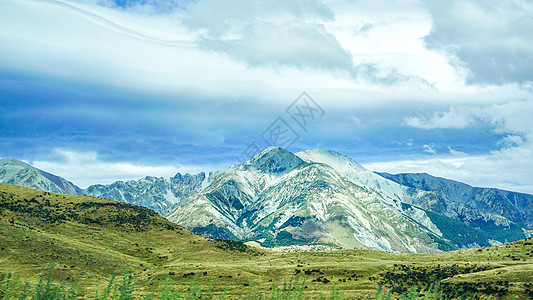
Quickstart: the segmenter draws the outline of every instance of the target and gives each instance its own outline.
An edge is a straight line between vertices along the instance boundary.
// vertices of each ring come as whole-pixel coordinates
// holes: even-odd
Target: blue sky
[[[391,172],[424,172],[473,184],[533,193],[533,42],[533,5],[528,1],[446,1],[359,1],[279,0],[257,1],[233,0],[162,1],[60,0],[7,0],[0,2],[0,156],[17,158],[66,178],[83,187],[91,184],[138,178],[148,175],[169,177],[177,173],[210,171],[236,164],[253,150],[282,142],[262,139],[274,129],[287,130],[292,152],[318,147],[334,150],[349,156],[372,170]],[[303,127],[296,121],[307,121]]]

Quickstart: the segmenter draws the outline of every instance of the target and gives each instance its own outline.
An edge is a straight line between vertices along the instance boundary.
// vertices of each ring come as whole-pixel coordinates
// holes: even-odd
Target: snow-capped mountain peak
[[[294,154],[303,160],[307,162],[323,163],[327,164],[331,167],[338,171],[353,170],[364,172],[368,170],[350,158],[339,153],[331,150],[326,150],[318,148],[302,151]]]
[[[386,197],[397,200],[402,200],[405,198],[406,188],[397,183],[387,179],[365,168],[350,158],[334,151],[319,149],[312,149],[296,153],[297,156],[308,162],[323,163],[328,165],[334,169],[340,174],[357,185],[373,189],[378,191]]]
[[[242,169],[245,170],[252,168],[265,173],[280,175],[290,171],[305,163],[303,160],[294,154],[282,148],[278,147],[270,147],[250,159],[250,160],[242,165]]]

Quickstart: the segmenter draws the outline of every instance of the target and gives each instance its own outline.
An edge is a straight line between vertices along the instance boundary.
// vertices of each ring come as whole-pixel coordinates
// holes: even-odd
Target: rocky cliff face
[[[397,201],[390,199],[385,200],[382,194],[358,185],[345,178],[330,166],[322,163],[306,162],[297,156],[280,148],[270,148],[245,163],[213,174],[207,187],[177,205],[176,211],[169,216],[170,220],[187,227],[200,234],[218,238],[231,238],[241,240],[255,240],[267,246],[299,244],[324,244],[349,248],[375,248],[387,251],[410,252],[439,252],[438,245],[431,236],[436,234],[429,230],[421,227],[388,203],[394,203],[401,207]],[[420,219],[428,219],[422,212]]]

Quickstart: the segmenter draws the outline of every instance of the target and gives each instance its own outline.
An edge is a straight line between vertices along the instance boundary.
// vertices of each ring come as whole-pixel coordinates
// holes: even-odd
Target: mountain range
[[[254,241],[268,247],[277,246],[318,244],[344,248],[371,248],[394,252],[431,253],[466,248],[495,245],[525,238],[533,227],[533,195],[488,188],[476,188],[462,183],[425,174],[399,174],[375,173],[366,169],[350,158],[333,151],[314,149],[294,154],[281,148],[271,147],[253,157],[249,161],[207,174],[177,174],[169,179],[150,177],[125,182],[120,181],[107,185],[94,185],[83,190],[66,180],[13,159],[0,159],[0,182],[14,184],[54,192],[95,196],[142,206],[152,209],[171,221],[206,237],[245,241]]]

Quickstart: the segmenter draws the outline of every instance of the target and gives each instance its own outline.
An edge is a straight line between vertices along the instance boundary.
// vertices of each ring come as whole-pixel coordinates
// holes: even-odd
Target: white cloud
[[[330,8],[319,0],[311,0],[307,1],[297,0],[269,0],[263,1],[251,0],[230,0],[226,1],[206,0],[192,1],[187,4],[184,10],[178,13],[179,20],[188,27],[198,32],[198,34],[210,37],[223,37],[231,35],[238,36],[239,33],[249,25],[273,22],[283,22],[287,20],[299,21],[303,23],[311,22],[313,23],[329,21],[334,21],[334,14]]]
[[[428,173],[432,175],[461,181],[472,185],[486,187],[494,187],[533,194],[533,128],[530,124],[533,113],[533,101],[529,100],[517,101],[483,107],[457,107],[445,112],[436,112],[429,118],[418,117],[406,119],[405,124],[412,127],[429,130],[437,128],[451,128],[462,129],[483,122],[491,124],[495,133],[506,135],[499,142],[500,149],[496,149],[481,155],[471,155],[457,151],[449,147],[449,154],[437,153],[431,145],[424,145],[424,151],[436,155],[434,158],[390,161],[372,163],[365,165],[372,170],[393,173],[418,172]]]
[[[267,1],[231,0],[227,1],[203,0],[189,3],[184,10],[178,12],[176,16],[179,21],[197,35],[197,41],[202,48],[226,54],[233,59],[244,62],[253,67],[273,67],[277,69],[284,67],[307,68],[325,71],[343,71],[349,74],[354,71],[351,54],[341,47],[335,36],[328,32],[322,22],[334,21],[334,15],[329,7],[317,0],[308,1],[294,0],[271,0]]]
[[[502,139],[499,143],[503,148],[507,148],[518,147],[523,146],[525,143],[525,141],[523,137],[516,135],[509,135]]]
[[[57,159],[51,160],[37,160],[33,161],[33,166],[45,171],[64,178],[83,188],[85,188],[93,184],[108,184],[117,181],[135,180],[147,176],[163,177],[168,178],[179,172],[195,174],[202,171],[208,172],[207,166],[176,165],[164,165],[156,166],[136,164],[129,162],[107,162],[99,159],[97,153],[93,151],[83,152],[61,149],[54,149]]]
[[[352,115],[351,117],[350,115],[350,118],[353,124],[354,124],[359,127],[366,127],[366,125],[360,120],[362,119],[356,118],[358,117]]]
[[[285,67],[303,69],[311,69],[328,72],[336,75],[349,76],[358,81],[364,81],[384,86],[407,85],[420,89],[434,89],[434,86],[420,76],[403,74],[396,67],[374,62],[364,62],[354,63],[351,52],[342,47],[336,35],[328,30],[328,23],[336,23],[334,13],[330,8],[319,1],[278,0],[260,1],[231,0],[222,2],[211,0],[204,0],[190,3],[178,16],[180,21],[188,28],[195,31],[198,36],[198,43],[205,49],[225,54],[238,61],[242,61],[252,67],[273,67],[277,69]]]
[[[447,111],[435,111],[429,117],[423,116],[414,116],[405,118],[403,124],[405,126],[422,129],[463,129],[478,125],[489,125],[495,128],[496,133],[519,132],[524,134],[533,133],[529,125],[528,127],[529,114],[533,113],[533,101],[529,100],[513,101],[486,106],[479,105],[473,106],[456,106],[452,105]]]
[[[424,152],[426,152],[432,154],[437,154],[437,151],[435,149],[435,145],[431,145],[425,144],[423,146]]]
[[[459,151],[456,150],[449,146],[448,148],[449,152],[452,156],[465,156],[466,154],[466,153]]]
[[[202,37],[199,44],[207,49],[224,53],[237,60],[243,61],[254,67],[273,67],[278,69],[284,67],[308,68],[325,71],[344,71],[348,75],[354,72],[351,54],[342,48],[334,36],[326,31],[323,25],[317,24],[306,24],[299,22],[285,22],[281,24],[270,23],[250,24],[239,32],[237,38],[217,39]]]
[[[412,91],[440,89],[457,80],[444,55],[438,54],[425,48],[421,38],[430,32],[431,19],[424,7],[415,1],[377,1],[370,3],[344,1],[294,0],[246,1],[242,0],[218,1],[211,0],[189,1],[174,0],[170,2],[151,0],[137,2],[157,9],[145,12],[137,4],[129,9],[115,9],[94,5],[101,0],[57,1],[2,1],[0,12],[0,32],[2,36],[0,64],[3,68],[25,73],[31,72],[136,90],[140,89],[165,93],[187,90],[208,92],[214,95],[229,94],[228,85],[235,86],[231,93],[239,93],[249,98],[254,93],[264,94],[283,89],[302,91],[301,82],[316,88],[356,91],[361,88],[382,91],[390,87],[394,90],[407,87]],[[366,24],[373,24],[365,35],[354,36],[354,28],[363,28]]]
[[[485,0],[483,1],[473,0],[466,1],[460,0],[444,1],[434,0],[423,1],[427,6],[433,20],[432,32],[424,39],[429,48],[449,53],[455,57],[455,63],[458,68],[465,68],[469,71],[467,79],[469,83],[480,84],[531,83],[533,79],[533,43],[533,31],[529,29],[533,27],[533,2],[526,0],[498,1]]]
[[[426,173],[436,176],[455,180],[475,186],[497,188],[533,194],[533,169],[531,163],[533,160],[533,148],[531,144],[526,147],[518,147],[508,148],[485,155],[462,155],[456,152],[452,156],[440,155],[436,158],[415,160],[405,160],[373,163],[365,164],[366,168],[375,171],[393,173]]]
[[[404,120],[404,125],[411,127],[423,129],[448,128],[459,129],[463,129],[468,127],[474,124],[476,120],[476,108],[468,108],[470,109],[452,107],[446,112],[434,112],[430,118],[420,117],[409,117]]]
[[[244,1],[236,0],[220,2],[207,0],[178,3],[186,8],[167,13],[144,12],[140,9],[115,9],[96,5],[91,0],[69,1],[17,1],[9,0],[0,2],[0,53],[0,67],[13,72],[68,80],[164,95],[187,92],[205,95],[211,98],[237,98],[250,99],[262,95],[270,101],[280,101],[278,96],[288,97],[311,87],[329,94],[333,91],[349,91],[351,95],[363,89],[394,91],[399,89],[418,90],[431,88],[431,84],[411,70],[397,67],[407,56],[414,57],[410,45],[405,51],[407,55],[391,60],[383,60],[385,53],[369,56],[361,55],[369,41],[362,41],[357,45],[351,45],[352,36],[342,32],[353,32],[353,20],[344,17],[340,21],[334,18],[341,8],[333,7],[335,3],[323,3],[319,1]],[[407,40],[419,42],[420,33],[403,37]],[[388,41],[389,34],[370,37],[375,40]],[[347,3],[352,11],[358,11],[357,3]],[[413,62],[408,64],[413,66],[422,64]]]

